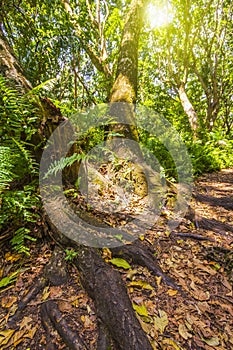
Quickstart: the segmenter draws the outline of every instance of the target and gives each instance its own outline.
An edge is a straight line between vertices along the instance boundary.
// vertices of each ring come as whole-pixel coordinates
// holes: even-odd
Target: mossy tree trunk
[[[134,311],[125,286],[119,273],[108,265],[102,258],[98,250],[76,244],[61,234],[61,233],[46,216],[45,232],[49,233],[50,237],[53,237],[55,242],[59,242],[59,247],[63,246],[64,250],[67,246],[73,246],[78,253],[77,267],[82,277],[82,284],[93,299],[95,303],[97,317],[99,322],[99,330],[100,336],[97,343],[97,349],[104,350],[111,348],[122,350],[128,349],[141,350],[152,350],[152,347],[138,320]],[[130,129],[133,124],[133,104],[136,98],[138,41],[142,19],[142,15],[143,5],[142,1],[133,0],[131,8],[128,16],[123,34],[116,80],[113,86],[111,99],[110,103],[121,102],[126,103],[127,109],[129,105],[130,114],[127,114]],[[32,87],[25,77],[22,69],[4,37],[5,36],[1,36],[1,48],[0,67],[1,71],[7,79],[11,80],[14,87],[20,86],[22,92],[28,92]],[[38,279],[38,283],[32,286],[32,288],[22,301],[18,310],[14,316],[12,322],[16,321],[28,303],[44,286],[47,283],[54,285],[65,283],[63,276],[60,272],[60,267],[65,265],[64,259],[62,265],[56,258],[51,261],[50,268],[45,269],[42,277]],[[65,323],[61,324],[61,318],[55,309],[55,305],[49,306],[42,310],[42,317],[46,314],[52,321],[53,326],[56,327],[65,342],[67,342],[67,334],[70,334],[66,327]],[[48,126],[46,136],[47,139],[53,131],[57,124],[64,120],[58,111],[58,119],[54,115],[54,107],[48,99],[46,106],[52,107],[46,109],[45,118],[38,118],[38,122],[42,122],[39,128],[45,128],[46,123],[53,124],[52,128]],[[138,141],[138,136],[134,125],[129,137],[133,140]],[[74,349],[79,349],[81,342],[74,339],[73,344],[69,344],[69,348]],[[128,137],[127,129],[121,131]],[[153,257],[150,265],[153,266],[155,258]],[[132,258],[138,254],[132,252]],[[54,284],[54,276],[58,277]],[[38,101],[40,107],[40,101]]]

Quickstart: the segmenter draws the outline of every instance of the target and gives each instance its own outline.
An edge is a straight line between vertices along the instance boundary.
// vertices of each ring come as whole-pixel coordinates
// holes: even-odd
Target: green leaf
[[[137,313],[138,315],[147,317],[148,316],[148,312],[146,306],[144,304],[139,306],[140,305],[138,305],[134,303],[133,304],[133,308]]]
[[[15,282],[20,271],[18,270],[16,271],[9,276],[5,277],[0,280],[0,288],[8,286],[8,285],[13,283]]]
[[[133,281],[128,284],[128,286],[133,287],[145,289],[152,290],[154,289],[151,285],[145,282],[145,281],[140,280],[138,281]]]
[[[111,263],[116,266],[119,267],[120,267],[124,269],[130,269],[131,267],[127,261],[123,259],[119,258],[114,258],[110,260],[110,264]]]

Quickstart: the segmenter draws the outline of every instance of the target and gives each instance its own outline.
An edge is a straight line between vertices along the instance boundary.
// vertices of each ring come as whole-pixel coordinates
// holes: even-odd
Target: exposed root
[[[227,197],[217,198],[212,196],[208,196],[198,193],[197,193],[193,195],[194,197],[197,201],[206,203],[212,206],[220,206],[228,210],[233,210],[233,203],[232,198]]]
[[[210,219],[204,218],[203,217],[198,220],[199,227],[205,229],[213,231],[218,234],[226,236],[226,232],[233,232],[233,226],[230,225],[226,223],[223,223],[219,221],[214,219]]]
[[[26,308],[30,301],[34,299],[39,292],[45,287],[48,281],[44,274],[42,273],[34,282],[28,293],[21,299],[18,305],[18,308],[16,312],[10,319],[8,323],[11,325],[17,322],[21,316],[22,311]]]
[[[175,281],[170,277],[165,274],[160,267],[158,263],[156,258],[150,250],[139,241],[136,241],[132,244],[131,244],[121,247],[112,249],[112,252],[114,256],[116,256],[123,257],[127,259],[131,259],[134,263],[148,268],[148,270],[152,272],[153,274],[157,276],[161,276],[163,281],[174,289],[176,289],[182,292],[181,287],[177,285]]]
[[[173,238],[178,237],[186,238],[200,241],[208,241],[215,242],[215,240],[209,237],[205,237],[197,234],[187,233],[181,233],[183,232],[178,233],[172,232],[170,236],[171,237]]]
[[[66,344],[71,350],[88,350],[87,346],[84,344],[83,340],[79,337],[78,333],[71,330],[64,316],[59,310],[57,305],[55,301],[49,301],[43,304],[42,303],[41,311],[42,319],[44,319],[43,324],[45,327],[46,331],[50,333],[51,331],[50,326],[51,326],[50,322],[46,322],[46,320],[50,319],[54,328],[55,328]]]
[[[119,273],[104,262],[94,249],[84,247],[81,252],[76,263],[78,268],[82,273],[82,282],[85,288],[93,299],[95,303],[96,311],[97,316],[107,328],[118,350],[132,349],[137,350],[152,350],[152,347],[135,314],[124,284]]]
[[[97,350],[107,350],[112,348],[111,346],[112,344],[110,334],[108,329],[103,323],[101,320],[98,320],[98,331],[99,329],[97,344]]]

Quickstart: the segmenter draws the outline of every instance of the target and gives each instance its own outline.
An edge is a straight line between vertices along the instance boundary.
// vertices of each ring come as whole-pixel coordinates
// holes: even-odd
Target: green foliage
[[[30,230],[23,227],[21,228],[20,228],[15,232],[14,236],[11,240],[11,244],[12,244],[14,250],[15,250],[19,253],[25,253],[26,255],[30,255],[29,250],[29,248],[25,246],[25,240],[27,239],[32,241],[36,241],[36,239],[30,236],[28,233],[30,233]]]
[[[126,269],[130,269],[131,267],[129,263],[125,260],[121,258],[114,258],[109,261],[109,262],[114,265],[121,268]]]
[[[0,153],[1,160],[0,167],[0,228],[3,233],[5,229],[9,229],[14,232],[14,236],[11,242],[15,250],[28,254],[28,250],[24,243],[24,239],[32,239],[28,234],[31,231],[26,227],[37,220],[36,208],[40,202],[37,193],[36,178],[38,175],[38,166],[32,155],[31,151],[32,147],[29,142],[32,136],[36,131],[34,124],[36,119],[35,115],[36,111],[32,102],[27,98],[23,97],[16,91],[8,87],[4,79],[0,76],[0,118],[0,140],[1,138]]]
[[[10,275],[1,279],[0,282],[0,288],[6,287],[7,286],[15,282],[20,271],[18,270],[14,272]]]
[[[61,171],[65,169],[65,167],[69,167],[73,165],[75,162],[86,159],[84,154],[80,154],[74,153],[74,154],[68,157],[64,157],[60,158],[57,162],[56,159],[50,166],[46,174],[46,178],[52,175],[56,175],[58,171]]]
[[[66,255],[65,260],[69,262],[72,262],[74,258],[78,255],[78,252],[77,252],[72,249],[66,249],[65,251]]]
[[[228,168],[233,166],[233,141],[223,137],[222,133],[217,132],[213,132],[209,134],[209,138],[205,141],[199,140],[195,142],[191,142],[188,146],[193,166],[194,171],[194,175],[199,175],[206,172],[210,172],[219,170],[224,168]]]

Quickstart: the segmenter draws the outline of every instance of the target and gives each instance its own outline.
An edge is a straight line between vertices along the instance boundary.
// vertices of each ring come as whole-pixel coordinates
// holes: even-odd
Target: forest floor
[[[232,281],[233,255],[232,251],[233,239],[233,168],[214,173],[203,175],[196,180],[193,191],[193,198],[190,205],[195,216],[184,218],[177,229],[170,234],[165,229],[166,213],[163,214],[152,229],[145,233],[143,243],[150,247],[155,253],[159,263],[164,272],[173,278],[184,291],[184,295],[163,283],[160,277],[155,277],[145,268],[130,263],[131,267],[127,269],[113,267],[119,271],[126,285],[135,310],[144,330],[147,334],[155,349],[186,349],[225,350],[233,348],[233,302]],[[73,329],[78,331],[90,350],[94,350],[98,333],[94,305],[92,301],[81,286],[78,270],[72,263],[68,264],[69,280],[65,285],[45,287],[27,306],[22,312],[21,318],[14,327],[7,323],[8,319],[16,310],[19,302],[28,291],[51,256],[54,246],[54,242],[42,240],[31,243],[29,257],[22,256],[11,252],[9,246],[5,245],[0,254],[0,277],[10,276],[14,271],[16,280],[12,285],[0,288],[0,349],[46,349],[46,335],[41,323],[40,306],[48,300],[54,300],[58,303],[59,309]],[[52,335],[56,342],[57,350],[68,349],[56,331]]]

